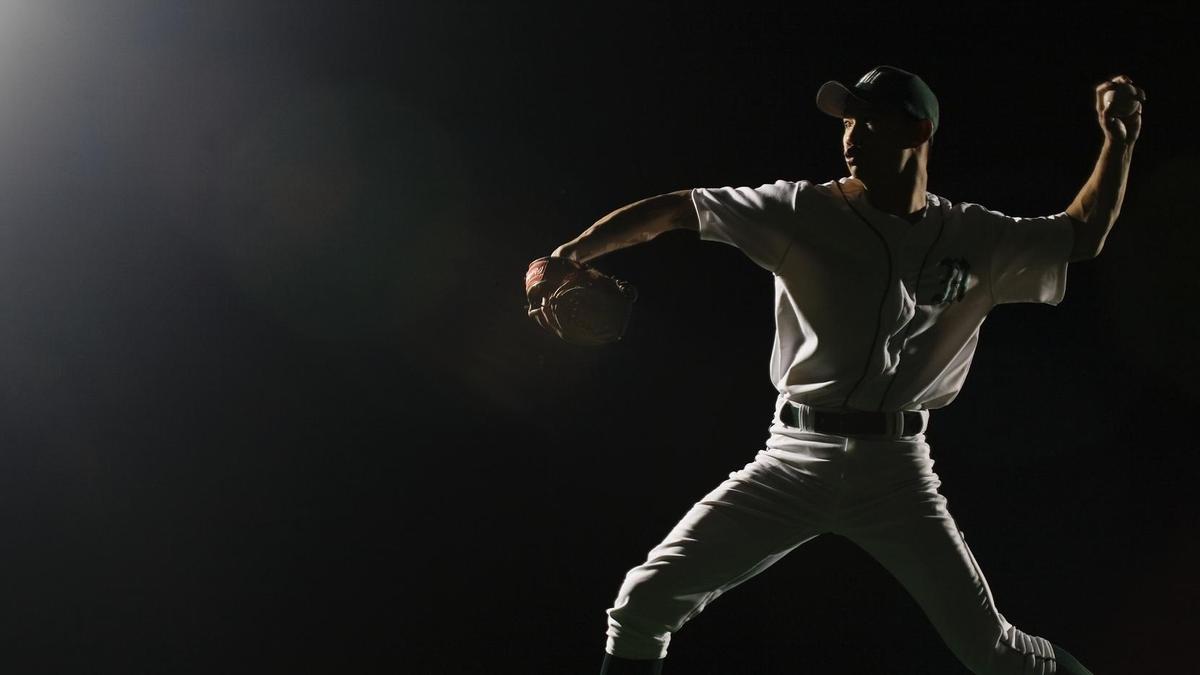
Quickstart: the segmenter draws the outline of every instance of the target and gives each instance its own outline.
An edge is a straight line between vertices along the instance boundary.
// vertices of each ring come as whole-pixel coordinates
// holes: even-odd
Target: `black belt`
[[[804,406],[808,424],[801,424],[800,404],[788,402],[783,406],[780,416],[781,421],[787,426],[828,434],[848,436],[863,435],[893,435],[899,437],[915,436],[925,431],[925,417],[917,411],[885,412],[853,411],[824,411]]]

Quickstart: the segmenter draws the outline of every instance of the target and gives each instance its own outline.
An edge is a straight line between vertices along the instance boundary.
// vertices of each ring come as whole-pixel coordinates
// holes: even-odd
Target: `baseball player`
[[[540,262],[567,259],[575,266],[674,229],[695,229],[702,239],[730,243],[774,277],[777,325],[769,372],[779,393],[767,443],[754,459],[697,502],[643,562],[629,571],[608,614],[607,642],[601,674],[660,673],[672,634],[726,591],[755,576],[805,542],[825,532],[848,537],[886,567],[912,595],[954,654],[974,673],[1090,673],[1063,648],[1019,630],[1000,613],[981,570],[946,505],[925,437],[931,410],[950,405],[964,383],[984,318],[995,305],[1019,302],[1058,304],[1064,296],[1068,263],[1096,257],[1119,213],[1145,95],[1123,74],[1095,86],[1095,106],[1104,141],[1093,172],[1066,211],[1045,217],[1014,218],[972,203],[953,203],[926,190],[930,145],[939,125],[939,104],[933,92],[917,74],[880,65],[849,87],[829,81],[817,92],[818,109],[843,121],[842,149],[850,176],[823,183],[780,181],[758,187],[683,190],[648,198],[612,212]]]

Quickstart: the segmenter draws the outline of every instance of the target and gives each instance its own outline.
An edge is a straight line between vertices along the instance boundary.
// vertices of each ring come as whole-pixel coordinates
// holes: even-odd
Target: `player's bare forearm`
[[[1118,144],[1106,138],[1091,175],[1067,210],[1068,215],[1075,221],[1075,243],[1071,257],[1072,261],[1095,258],[1102,249],[1106,238],[1118,218],[1124,198],[1133,149],[1133,145]]]
[[[1140,132],[1145,91],[1135,87],[1128,76],[1120,75],[1095,86],[1095,102],[1097,117],[1104,134],[1104,143],[1090,176],[1067,210],[1075,229],[1075,241],[1071,256],[1072,262],[1096,257],[1102,249],[1105,241],[1119,215],[1124,198],[1133,150]]]
[[[691,198],[691,190],[682,190],[652,197],[624,206],[604,216],[577,237],[555,249],[552,255],[570,258],[579,262],[584,262],[618,250],[648,241],[665,232],[677,229],[699,229],[699,223]]]

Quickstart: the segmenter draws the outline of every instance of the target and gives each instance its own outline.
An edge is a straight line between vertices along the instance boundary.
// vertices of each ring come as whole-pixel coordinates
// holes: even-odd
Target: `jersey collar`
[[[851,177],[845,177],[837,180],[846,196],[862,214],[870,217],[873,222],[887,222],[891,224],[898,224],[906,228],[917,227],[928,221],[932,212],[938,208],[938,198],[926,190],[925,197],[926,206],[921,218],[913,222],[892,214],[881,211],[875,208],[866,197],[866,189],[864,184],[858,179]]]

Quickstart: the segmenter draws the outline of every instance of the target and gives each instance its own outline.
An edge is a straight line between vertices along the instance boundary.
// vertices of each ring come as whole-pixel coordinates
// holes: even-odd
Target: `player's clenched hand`
[[[530,263],[525,276],[525,285],[528,314],[539,326],[569,343],[584,346],[596,346],[618,341],[624,333],[638,291],[631,284],[608,276],[589,266],[564,257],[551,256],[537,259]]]
[[[1138,138],[1142,121],[1142,110],[1146,97],[1145,91],[1133,83],[1132,79],[1125,75],[1118,75],[1095,86],[1095,105],[1100,124],[1107,138],[1122,145],[1132,146]]]

